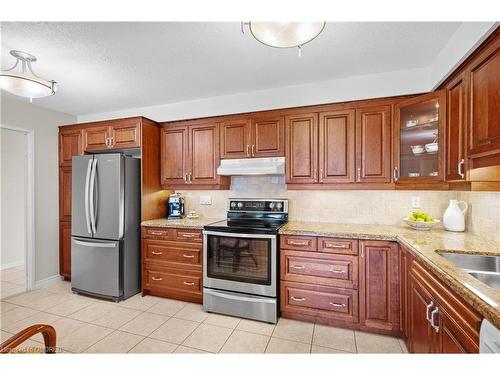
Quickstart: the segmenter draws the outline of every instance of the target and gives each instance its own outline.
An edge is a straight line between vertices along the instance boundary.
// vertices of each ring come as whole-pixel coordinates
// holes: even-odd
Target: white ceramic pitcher
[[[446,231],[463,232],[465,229],[465,214],[468,208],[468,204],[463,201],[454,200],[450,200],[450,203],[443,216],[443,225]],[[461,205],[464,207],[463,209],[459,206]]]

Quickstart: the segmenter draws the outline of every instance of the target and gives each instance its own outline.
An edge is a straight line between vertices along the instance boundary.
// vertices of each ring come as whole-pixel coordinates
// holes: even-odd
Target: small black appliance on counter
[[[170,195],[167,202],[168,210],[167,219],[170,220],[179,220],[184,218],[184,199],[183,195],[179,193],[175,193]]]

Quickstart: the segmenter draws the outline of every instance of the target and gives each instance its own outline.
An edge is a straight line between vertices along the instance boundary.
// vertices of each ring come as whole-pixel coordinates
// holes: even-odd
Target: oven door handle
[[[236,233],[230,233],[214,231],[204,230],[203,233],[205,235],[210,235],[224,237],[248,238],[253,239],[251,238],[260,239],[271,239],[276,238],[276,234],[258,234]]]
[[[229,294],[225,294],[215,291],[211,289],[206,289],[205,287],[204,292],[205,294],[209,294],[218,297],[225,298],[229,298],[235,300],[255,303],[256,302],[270,301],[274,302],[277,300],[272,298],[261,297],[259,296],[258,298],[254,297],[252,298],[233,294],[233,293]]]

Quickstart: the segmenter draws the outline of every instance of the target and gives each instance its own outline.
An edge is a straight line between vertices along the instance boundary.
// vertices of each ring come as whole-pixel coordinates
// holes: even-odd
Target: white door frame
[[[34,290],[35,268],[35,194],[34,195],[35,187],[34,160],[34,130],[26,129],[0,124],[0,128],[26,134],[27,138],[27,160],[25,172],[26,189],[25,196],[25,258],[27,275],[26,286],[27,290]]]

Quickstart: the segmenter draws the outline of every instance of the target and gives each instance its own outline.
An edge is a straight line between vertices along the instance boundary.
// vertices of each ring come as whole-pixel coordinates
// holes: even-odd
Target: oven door
[[[273,297],[277,296],[276,284],[277,264],[277,236],[262,234],[240,234],[210,231],[203,231],[204,238],[203,245],[204,252],[203,261],[204,287],[250,294]]]

